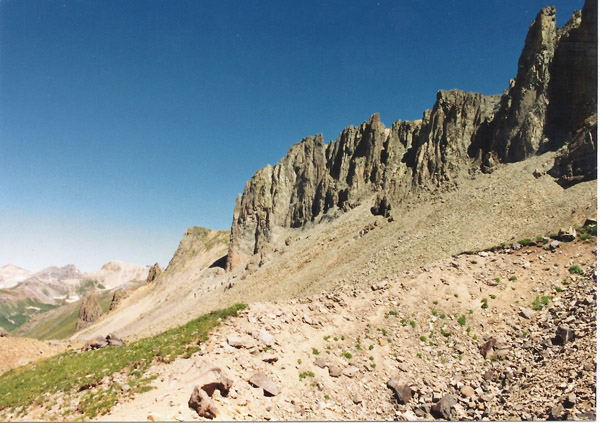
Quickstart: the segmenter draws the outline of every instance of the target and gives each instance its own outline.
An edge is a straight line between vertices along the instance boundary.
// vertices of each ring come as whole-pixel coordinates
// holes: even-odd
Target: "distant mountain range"
[[[108,290],[116,288],[130,281],[141,281],[147,278],[149,267],[117,261],[111,261],[103,266],[99,271],[92,273],[82,273],[75,265],[67,265],[62,267],[50,266],[38,272],[32,272],[10,264],[0,268],[0,326],[11,332],[25,323],[33,316],[67,304],[79,301],[82,296],[94,290]]]

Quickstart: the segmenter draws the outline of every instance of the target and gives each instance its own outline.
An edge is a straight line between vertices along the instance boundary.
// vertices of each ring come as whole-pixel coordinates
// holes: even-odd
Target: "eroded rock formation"
[[[297,228],[317,223],[325,216],[333,216],[353,208],[368,196],[379,193],[392,203],[400,201],[409,193],[421,190],[451,189],[461,174],[478,171],[491,172],[497,164],[518,161],[549,150],[561,150],[551,174],[565,187],[582,181],[596,178],[597,84],[597,1],[587,1],[583,10],[576,12],[565,27],[556,29],[556,9],[552,6],[542,9],[529,29],[515,79],[504,94],[491,96],[455,90],[439,91],[433,108],[424,112],[422,120],[410,122],[397,121],[387,129],[376,114],[361,125],[345,127],[335,142],[325,144],[321,135],[306,138],[293,146],[279,163],[259,170],[246,184],[243,195],[237,196],[226,268],[230,270],[245,262],[252,255],[264,256],[279,228]]]
[[[101,308],[96,298],[96,294],[92,292],[87,296],[83,300],[80,306],[78,317],[76,324],[75,331],[78,331],[85,328],[89,326],[99,318],[103,313]]]

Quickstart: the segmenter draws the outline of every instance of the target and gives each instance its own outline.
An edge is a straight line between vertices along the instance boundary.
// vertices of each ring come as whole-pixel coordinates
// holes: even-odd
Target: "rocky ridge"
[[[460,176],[492,171],[501,163],[520,161],[544,152],[560,150],[550,174],[564,186],[596,178],[597,88],[597,2],[588,0],[581,12],[577,11],[565,27],[556,29],[556,9],[552,6],[542,9],[529,29],[515,79],[501,96],[487,96],[455,90],[439,91],[432,110],[425,111],[421,120],[412,122],[397,121],[387,129],[376,114],[360,126],[344,128],[337,140],[326,145],[321,135],[306,138],[293,146],[278,164],[261,169],[247,182],[243,194],[236,200],[226,269],[230,270],[248,261],[251,256],[258,255],[261,264],[274,247],[283,228],[298,228],[339,216],[376,193],[386,197],[390,203],[397,203],[413,192],[453,189],[461,180]]]

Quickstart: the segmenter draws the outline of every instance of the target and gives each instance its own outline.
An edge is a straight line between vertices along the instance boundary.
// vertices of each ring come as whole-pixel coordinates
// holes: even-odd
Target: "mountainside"
[[[596,178],[597,170],[597,1],[588,1],[582,12],[576,12],[565,27],[556,29],[556,9],[550,6],[540,11],[528,32],[515,79],[502,96],[490,96],[453,90],[439,92],[432,110],[425,111],[421,120],[412,122],[398,121],[386,129],[376,114],[360,126],[345,128],[335,142],[325,145],[321,135],[306,138],[293,146],[278,164],[261,169],[247,182],[243,194],[236,201],[227,266],[229,271],[257,254],[264,256],[277,236],[278,228],[296,228],[319,222],[327,215],[348,211],[374,193],[379,193],[392,203],[398,203],[412,192],[454,189],[461,175],[493,172],[497,164],[521,161],[538,154],[561,149],[550,172],[564,186]]]
[[[544,8],[531,25],[519,63],[518,74],[504,94],[492,96],[453,90],[439,91],[434,105],[418,122],[397,121],[388,129],[375,113],[368,122],[343,129],[337,140],[326,145],[318,134],[292,146],[280,163],[260,169],[246,184],[243,194],[237,198],[227,252],[223,251],[225,232],[219,232],[217,249],[207,248],[211,232],[205,229],[188,230],[167,269],[149,287],[137,291],[121,306],[77,336],[83,339],[113,332],[130,339],[155,334],[206,312],[238,302],[278,300],[368,284],[375,280],[468,250],[485,248],[505,241],[549,234],[561,227],[582,225],[586,218],[596,216],[596,88],[597,38],[597,6],[589,1],[582,12],[576,12],[564,28],[555,29],[555,8]],[[559,130],[552,114],[561,109],[569,110],[570,119],[561,121]],[[563,78],[565,61],[573,64],[570,78]],[[207,251],[213,251],[210,261],[203,258]],[[582,86],[592,88],[581,94]],[[564,92],[562,102],[556,92]]]

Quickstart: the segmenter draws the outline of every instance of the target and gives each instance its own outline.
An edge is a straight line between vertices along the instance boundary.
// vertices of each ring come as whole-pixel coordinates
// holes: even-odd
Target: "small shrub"
[[[440,329],[440,333],[445,337],[449,337],[451,334],[451,332],[447,331],[445,331],[443,327]]]
[[[316,348],[313,347],[312,350],[313,355],[319,355],[320,353],[320,351]]]
[[[345,336],[343,334],[341,337],[342,342],[343,341],[345,340]]]
[[[330,339],[330,335],[327,335],[322,338],[326,341],[328,341]]]
[[[325,400],[330,400],[330,396],[326,394],[324,397]]]
[[[348,352],[345,352],[341,355],[347,359],[351,359],[352,358],[352,354]]]
[[[300,359],[298,359],[297,362],[299,365],[302,364],[302,360]]]
[[[370,356],[369,359],[370,361],[374,361],[374,357],[372,356]]]
[[[545,296],[542,296],[541,301],[544,306],[548,306],[549,304],[549,297]]]
[[[517,280],[517,276],[513,275],[511,277],[510,275],[509,281],[513,282]]]
[[[461,316],[457,319],[457,323],[458,322],[460,326],[464,326],[466,323],[466,317],[467,316],[463,315]]]
[[[501,282],[501,279],[498,277],[497,277],[493,279],[495,280],[493,281],[497,281],[495,282],[499,283]]]
[[[375,369],[376,367],[376,363],[371,363],[370,367],[371,365],[371,368]]]
[[[496,299],[496,295],[492,294],[490,296],[491,299]]]
[[[555,286],[555,290],[560,293],[561,292],[563,291],[563,288],[559,286]]]
[[[426,337],[422,335],[419,339],[423,342],[426,342],[427,338]]]
[[[416,322],[414,320],[410,320],[410,326],[414,329],[416,326]]]
[[[438,301],[436,300],[434,301],[433,302],[434,305],[438,305]]]
[[[420,358],[422,358],[422,354],[421,353],[417,353],[417,357]]]
[[[442,319],[445,319],[446,317],[445,313],[441,313],[439,317]]]
[[[299,374],[299,379],[302,380],[306,378],[307,377],[313,377],[316,375],[311,371],[306,371]]]
[[[533,244],[531,239],[529,238],[525,238],[523,239],[518,241],[518,243],[524,246],[529,246],[527,245]]]
[[[574,265],[570,267],[569,270],[570,273],[573,274],[583,275],[584,273],[580,266],[576,265]]]
[[[394,310],[392,310],[388,312],[388,315],[394,316],[398,316],[398,312]]]
[[[437,316],[438,315],[438,311],[434,308],[433,310],[432,308],[432,314],[433,316]]]
[[[471,327],[470,326],[466,328],[468,329],[466,330],[467,334],[470,334],[471,330]]]

